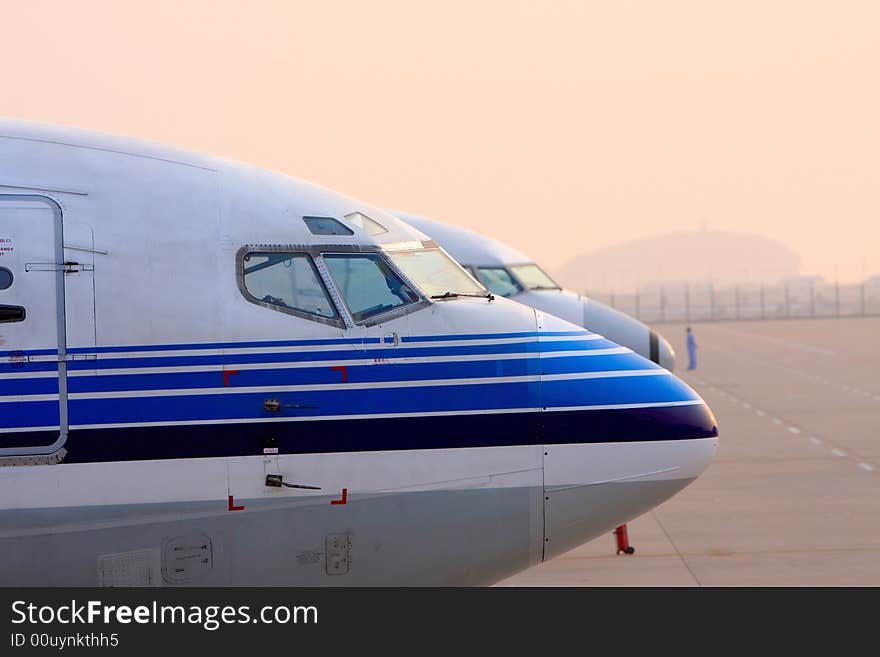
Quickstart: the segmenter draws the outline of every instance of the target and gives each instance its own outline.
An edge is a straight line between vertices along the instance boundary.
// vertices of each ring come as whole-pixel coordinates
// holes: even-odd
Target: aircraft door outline
[[[0,231],[8,249],[3,254],[0,264],[10,269],[15,277],[14,284],[0,293],[0,303],[24,306],[26,312],[22,322],[0,324],[0,336],[5,344],[0,345],[0,369],[14,376],[6,379],[10,386],[16,386],[16,380],[32,382],[51,381],[52,377],[43,375],[47,370],[46,363],[57,363],[57,395],[44,391],[29,402],[26,395],[15,395],[18,399],[0,405],[10,425],[0,424],[0,457],[40,457],[58,453],[66,443],[68,431],[65,299],[63,228],[63,213],[60,205],[49,197],[38,194],[0,194]],[[49,208],[52,226],[30,219],[27,214]],[[42,375],[34,378],[14,377],[16,373],[27,374],[29,370]],[[32,253],[32,244],[39,244]],[[33,239],[35,234],[43,239]]]

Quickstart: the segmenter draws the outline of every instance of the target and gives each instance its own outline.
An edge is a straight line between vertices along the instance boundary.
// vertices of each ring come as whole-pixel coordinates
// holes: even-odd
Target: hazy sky
[[[880,2],[786,0],[498,1],[363,0],[358,2],[170,1],[128,2],[0,0],[0,115],[119,132],[245,160],[305,178],[374,203],[421,213],[488,233],[522,249],[552,269],[581,252],[646,235],[699,228],[758,233],[782,241],[803,256],[803,271],[847,280],[880,270]]]

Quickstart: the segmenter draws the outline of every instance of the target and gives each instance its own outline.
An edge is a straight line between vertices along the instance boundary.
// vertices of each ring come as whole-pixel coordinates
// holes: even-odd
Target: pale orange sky
[[[756,233],[783,241],[803,257],[802,271],[848,280],[880,271],[880,2],[792,0],[560,2],[373,0],[339,2],[160,0],[146,2],[0,0],[0,115],[110,131],[172,143],[281,170],[367,200],[471,227],[518,246],[552,269],[581,252],[646,235],[700,228]]]

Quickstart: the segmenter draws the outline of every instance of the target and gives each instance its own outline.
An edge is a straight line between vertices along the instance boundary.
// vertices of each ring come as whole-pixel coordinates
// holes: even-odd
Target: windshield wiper
[[[493,301],[495,297],[490,291],[484,294],[462,293],[448,291],[440,295],[432,295],[430,299],[448,299],[460,297],[467,297],[484,298]]]

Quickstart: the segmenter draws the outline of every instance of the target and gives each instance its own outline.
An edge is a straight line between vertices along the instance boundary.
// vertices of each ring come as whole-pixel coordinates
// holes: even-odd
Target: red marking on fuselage
[[[347,373],[347,366],[331,366],[331,370],[338,371],[342,372],[342,378],[343,382],[347,382],[348,378]]]
[[[241,372],[238,370],[223,370],[223,377],[224,387],[229,387],[229,376],[233,375],[237,375]]]
[[[245,509],[245,505],[236,506],[234,503],[234,496],[229,494],[228,499],[228,511],[240,511]]]
[[[341,498],[337,500],[331,500],[331,505],[342,505],[347,504],[347,488],[343,488],[342,491]]]

